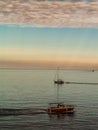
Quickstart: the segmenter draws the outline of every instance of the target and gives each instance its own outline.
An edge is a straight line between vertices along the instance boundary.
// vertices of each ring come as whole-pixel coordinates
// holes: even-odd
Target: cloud
[[[91,2],[86,1],[88,0],[80,0],[60,1],[43,1],[25,0],[11,0],[9,1],[5,0],[1,0],[0,3],[0,23],[10,24],[27,25],[41,27],[93,27],[98,28],[98,2],[95,0],[90,0]]]

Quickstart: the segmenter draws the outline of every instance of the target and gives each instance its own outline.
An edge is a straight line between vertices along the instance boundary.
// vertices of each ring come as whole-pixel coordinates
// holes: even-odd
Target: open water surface
[[[62,101],[66,104],[70,104],[75,105],[75,113],[72,115],[48,115],[47,113],[41,114],[30,114],[18,115],[0,116],[0,130],[54,130],[98,130],[98,85],[80,84],[63,84],[59,89],[59,101]],[[57,100],[57,87],[53,85],[55,84],[53,82],[56,72],[55,70],[0,70],[0,109],[4,108],[5,109],[11,108],[12,109],[32,109],[36,111],[39,109],[43,109],[48,107],[48,103],[51,102],[56,102]],[[98,83],[98,71],[93,72],[89,71],[71,70],[64,70],[60,72],[60,76],[64,81],[81,82],[85,83],[89,82],[94,83]]]

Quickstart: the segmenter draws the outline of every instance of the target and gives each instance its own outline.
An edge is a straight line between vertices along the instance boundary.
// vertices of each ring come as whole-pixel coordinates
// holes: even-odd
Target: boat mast
[[[57,68],[57,82],[59,79],[59,68]]]

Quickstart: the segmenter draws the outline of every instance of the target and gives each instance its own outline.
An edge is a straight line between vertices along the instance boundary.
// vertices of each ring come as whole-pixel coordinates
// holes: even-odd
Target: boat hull
[[[50,114],[73,114],[74,112],[74,107],[71,105],[65,105],[67,106],[63,105],[58,106],[60,105],[58,105],[54,107],[50,107],[47,109],[47,113]]]
[[[60,80],[54,81],[55,84],[62,84],[60,85],[64,84],[64,81]]]
[[[74,114],[74,111],[63,111],[61,112],[46,112],[49,114]]]

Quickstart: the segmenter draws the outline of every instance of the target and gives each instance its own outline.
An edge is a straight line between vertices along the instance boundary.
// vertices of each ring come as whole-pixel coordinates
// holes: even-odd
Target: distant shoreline
[[[0,68],[0,70],[57,70],[57,68]],[[76,68],[60,68],[60,70],[71,70],[76,71],[74,70],[81,71],[88,71],[93,72],[92,69],[84,69],[80,68],[82,69]],[[94,71],[98,71],[98,69],[93,69]]]

